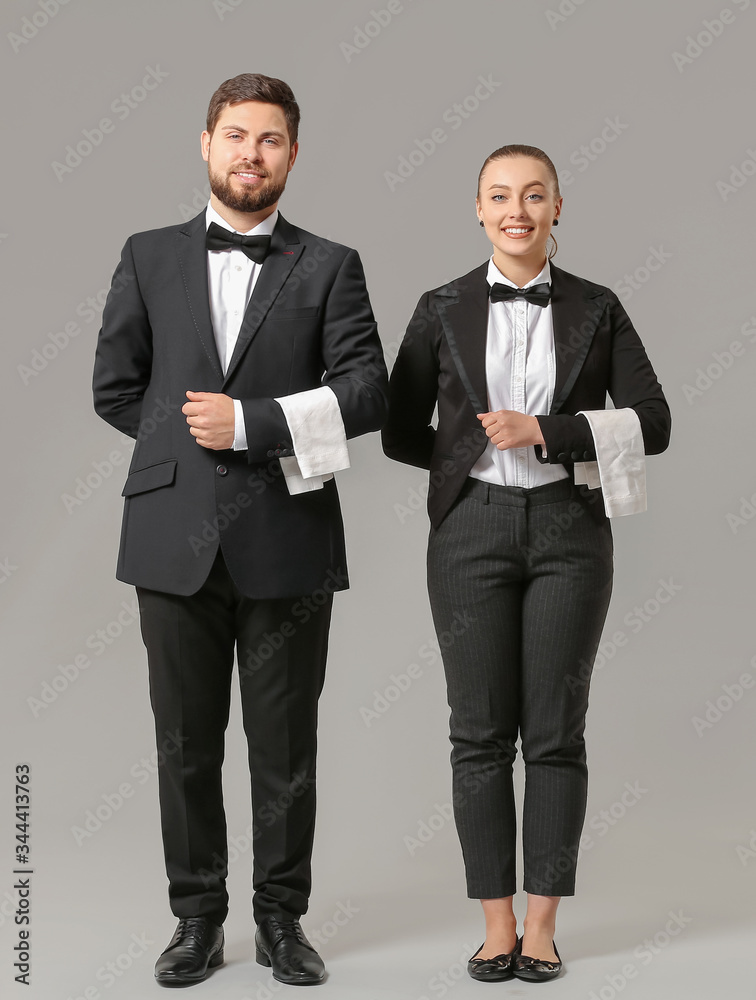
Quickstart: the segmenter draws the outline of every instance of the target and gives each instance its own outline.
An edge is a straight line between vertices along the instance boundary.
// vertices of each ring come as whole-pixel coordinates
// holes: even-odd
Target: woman
[[[563,202],[553,161],[536,147],[509,144],[488,156],[478,177],[477,215],[493,247],[492,258],[462,277],[423,295],[408,328],[390,379],[389,417],[383,432],[384,451],[393,459],[430,470],[428,584],[435,629],[448,634],[462,609],[473,623],[444,650],[452,748],[453,802],[470,897],[481,899],[487,929],[484,943],[467,965],[475,979],[540,981],[555,978],[563,967],[553,939],[559,898],[574,894],[576,860],[586,804],[587,778],[584,732],[588,681],[611,596],[614,545],[605,505],[611,491],[581,487],[587,463],[597,462],[600,474],[667,449],[671,414],[640,340],[614,291],[550,265],[553,225],[557,225]],[[519,734],[526,775],[522,828],[527,914],[519,937],[514,913],[516,826],[511,772]],[[601,435],[606,418],[622,422],[622,434]],[[630,494],[619,489],[620,514],[643,508],[643,503],[622,507]],[[607,392],[617,411],[605,411]],[[430,425],[437,404],[438,426]]]

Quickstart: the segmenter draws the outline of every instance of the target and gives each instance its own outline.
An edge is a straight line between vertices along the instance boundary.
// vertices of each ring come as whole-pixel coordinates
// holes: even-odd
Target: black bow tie
[[[500,283],[495,283],[490,288],[490,296],[491,302],[507,301],[517,298],[523,298],[534,305],[545,306],[549,303],[551,293],[551,285],[547,283],[541,283],[525,288],[517,288]]]
[[[211,222],[206,234],[206,250],[223,250],[235,248],[239,248],[246,254],[248,258],[258,263],[262,263],[268,254],[271,240],[271,235],[246,236],[227,230],[215,223]]]

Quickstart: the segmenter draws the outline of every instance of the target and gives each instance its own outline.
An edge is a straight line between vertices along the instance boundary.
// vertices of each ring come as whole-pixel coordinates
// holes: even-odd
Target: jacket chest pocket
[[[271,316],[271,320],[284,322],[315,318],[320,313],[320,306],[308,306],[310,307],[288,308],[282,308],[275,311]]]

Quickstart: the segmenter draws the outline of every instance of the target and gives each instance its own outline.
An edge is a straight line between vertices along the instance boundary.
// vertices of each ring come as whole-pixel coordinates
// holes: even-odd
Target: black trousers
[[[613,543],[600,492],[575,486],[571,478],[532,489],[497,486],[470,479],[439,529],[431,529],[428,553],[428,586],[434,622],[441,646],[448,691],[454,812],[466,870],[468,895],[473,898],[501,898],[516,892],[516,822],[512,775],[518,734],[525,767],[523,827],[524,891],[544,895],[574,895],[576,861],[587,797],[587,774],[584,732],[590,674],[610,600],[613,572]]]
[[[180,918],[205,914],[221,924],[227,915],[227,832],[221,781],[235,647],[237,652],[244,729],[247,737],[253,816],[253,913],[257,922],[268,916],[299,916],[306,912],[311,884],[311,854],[314,835],[317,707],[324,680],[328,636],[333,596],[323,591],[297,599],[254,600],[241,595],[231,579],[220,550],[207,580],[197,593],[188,597],[137,588],[143,638],[148,652],[150,689],[159,753],[159,789],[162,832],[172,911]]]

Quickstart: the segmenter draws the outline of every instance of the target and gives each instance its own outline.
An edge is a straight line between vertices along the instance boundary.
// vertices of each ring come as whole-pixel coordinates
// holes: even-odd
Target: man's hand
[[[181,409],[186,417],[190,432],[201,446],[213,450],[231,449],[235,434],[235,412],[232,398],[222,393],[186,391],[186,395],[189,400]]]
[[[492,412],[476,414],[488,437],[496,446],[500,450],[525,447],[538,444],[545,445],[537,418],[517,411],[501,410]]]

